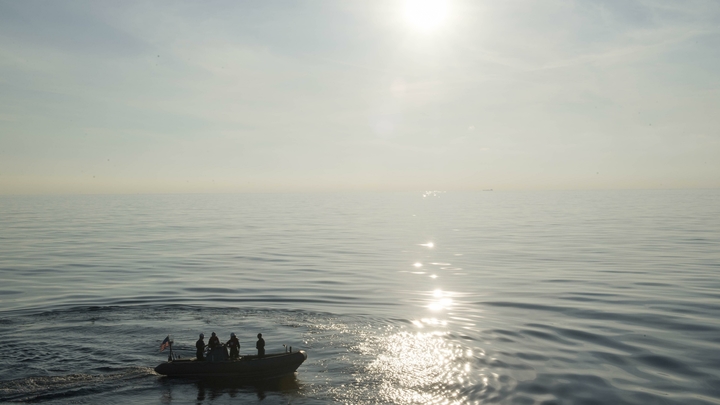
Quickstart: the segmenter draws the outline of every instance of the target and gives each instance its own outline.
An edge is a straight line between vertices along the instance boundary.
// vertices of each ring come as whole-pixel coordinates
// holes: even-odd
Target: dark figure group
[[[212,333],[207,345],[205,345],[203,332],[199,335],[199,339],[196,343],[196,356],[197,360],[202,361],[204,360],[204,351],[206,347],[211,349],[222,346],[215,332]],[[231,337],[224,345],[230,349],[230,359],[238,359],[239,355],[240,343],[235,333],[231,333]],[[265,354],[265,342],[260,332],[257,336],[258,338],[256,345],[258,352],[258,357],[263,357]]]

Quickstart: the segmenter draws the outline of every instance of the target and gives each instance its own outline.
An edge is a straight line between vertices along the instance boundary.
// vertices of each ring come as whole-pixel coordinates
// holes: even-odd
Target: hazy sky
[[[720,187],[720,2],[663,0],[371,1],[60,1],[0,0],[0,194],[33,193],[235,192],[239,191],[534,189]]]

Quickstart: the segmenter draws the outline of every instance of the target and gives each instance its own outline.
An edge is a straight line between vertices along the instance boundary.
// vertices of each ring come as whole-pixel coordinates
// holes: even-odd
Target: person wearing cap
[[[220,347],[220,342],[215,332],[212,332],[211,334],[211,338],[209,339],[208,346],[211,349],[213,349],[217,347]]]
[[[204,357],[203,352],[205,347],[204,338],[204,334],[200,333],[198,341],[196,343],[196,356],[197,360],[202,361],[204,360]]]
[[[235,334],[236,333],[231,333],[230,341],[229,339],[226,343],[226,346],[229,347],[230,351],[230,358],[232,359],[236,359],[239,357],[239,353],[240,343]]]
[[[258,333],[257,338],[258,336],[258,340],[256,344],[256,348],[258,351],[258,357],[264,357],[265,353],[265,342],[263,338],[261,333]]]

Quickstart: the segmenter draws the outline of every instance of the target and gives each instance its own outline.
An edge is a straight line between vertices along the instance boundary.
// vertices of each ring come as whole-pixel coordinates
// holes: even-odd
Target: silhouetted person
[[[216,336],[215,332],[212,332],[211,334],[211,338],[209,339],[208,346],[211,349],[213,349],[220,346],[220,342],[218,337]]]
[[[196,343],[196,356],[197,360],[201,361],[205,359],[204,358],[203,352],[205,347],[204,338],[204,334],[201,333],[197,342]]]
[[[263,338],[261,333],[257,334],[258,340],[256,344],[256,347],[258,351],[258,357],[264,357],[265,353],[265,342]]]
[[[235,359],[239,357],[239,353],[240,343],[235,334],[236,333],[231,333],[231,339],[226,342],[226,346],[229,347],[230,351],[230,357],[231,359]]]

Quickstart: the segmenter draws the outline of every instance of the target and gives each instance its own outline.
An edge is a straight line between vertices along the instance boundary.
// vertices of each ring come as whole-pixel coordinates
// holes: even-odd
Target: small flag
[[[160,346],[160,350],[161,352],[167,348],[170,344],[170,339],[169,334],[163,341]]]

